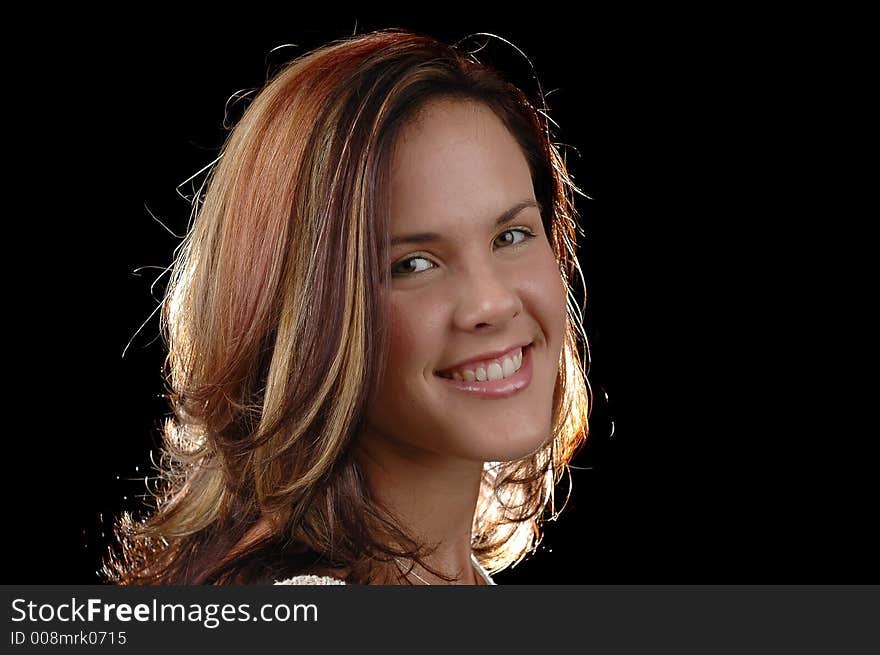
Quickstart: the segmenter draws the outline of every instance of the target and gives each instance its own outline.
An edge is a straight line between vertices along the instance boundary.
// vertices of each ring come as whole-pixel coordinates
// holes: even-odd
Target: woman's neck
[[[471,546],[471,532],[482,476],[482,463],[448,458],[418,450],[383,439],[374,434],[366,433],[358,444],[358,460],[367,479],[374,497],[394,514],[401,522],[403,527],[412,537],[429,546],[437,546],[436,550],[424,558],[427,565],[449,576],[459,575],[458,584],[480,584],[484,582],[474,568]],[[431,584],[450,584],[416,564],[413,571]],[[417,584],[424,584],[410,573],[408,579]],[[406,561],[403,571],[407,571],[411,563]]]

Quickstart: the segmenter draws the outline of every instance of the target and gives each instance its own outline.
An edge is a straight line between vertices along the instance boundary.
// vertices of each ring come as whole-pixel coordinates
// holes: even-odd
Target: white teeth
[[[475,370],[467,369],[451,372],[452,379],[460,381],[491,381],[498,380],[509,377],[519,370],[522,364],[523,356],[523,351],[521,347],[518,352],[513,356],[506,357],[500,362],[492,362],[486,366],[477,367]],[[449,377],[448,372],[444,376]]]

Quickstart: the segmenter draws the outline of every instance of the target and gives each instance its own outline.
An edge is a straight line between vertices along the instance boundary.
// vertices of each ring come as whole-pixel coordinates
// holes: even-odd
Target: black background
[[[778,237],[796,217],[778,197],[767,163],[780,136],[771,120],[773,77],[748,74],[763,69],[712,19],[695,32],[676,30],[676,16],[615,16],[596,10],[577,16],[430,16],[362,10],[323,18],[230,16],[213,22],[137,17],[115,27],[87,20],[43,26],[21,46],[8,101],[14,117],[8,139],[23,148],[14,163],[13,189],[24,214],[7,222],[12,285],[10,361],[13,392],[8,398],[8,583],[92,583],[116,512],[138,507],[165,411],[160,370],[164,355],[155,314],[135,337],[161,297],[164,277],[150,295],[150,286],[178,243],[151,215],[182,235],[191,207],[174,189],[214,159],[225,136],[223,107],[233,92],[260,86],[274,66],[333,39],[386,27],[409,27],[451,42],[481,30],[506,38],[528,55],[540,80],[575,182],[592,199],[576,198],[587,234],[580,247],[588,288],[587,325],[593,356],[590,378],[597,400],[588,447],[574,460],[572,499],[534,557],[496,576],[497,583],[877,583],[874,489],[862,449],[865,438],[818,419],[822,408],[835,401],[839,382],[812,369],[822,332],[812,324],[789,320],[811,295],[789,261],[791,242]],[[526,62],[495,41],[484,59],[502,65],[533,93]]]

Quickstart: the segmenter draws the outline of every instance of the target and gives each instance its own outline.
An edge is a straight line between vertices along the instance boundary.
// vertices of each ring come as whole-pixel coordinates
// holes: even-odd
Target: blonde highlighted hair
[[[577,215],[572,195],[577,191],[551,138],[544,107],[538,111],[524,93],[494,70],[454,47],[408,30],[388,29],[335,41],[289,62],[257,93],[222,147],[195,220],[175,258],[162,308],[161,329],[167,345],[166,380],[172,415],[165,423],[155,500],[142,519],[122,512],[114,527],[116,539],[103,560],[105,580],[120,584],[227,584],[267,582],[301,572],[343,569],[350,584],[376,582],[375,564],[402,556],[423,563],[425,551],[372,495],[352,449],[380,383],[388,345],[389,161],[400,130],[433,98],[480,101],[496,113],[526,154],[545,229],[569,292],[567,324],[554,399],[553,430],[543,448],[518,462],[486,462],[472,533],[472,548],[480,563],[494,573],[522,560],[540,543],[542,522],[559,514],[554,491],[587,436],[590,395],[584,364],[588,346],[574,292],[580,272],[576,256]]]

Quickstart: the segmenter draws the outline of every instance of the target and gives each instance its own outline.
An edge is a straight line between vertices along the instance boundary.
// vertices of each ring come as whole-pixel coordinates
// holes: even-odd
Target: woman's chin
[[[476,448],[470,447],[472,458],[484,461],[505,462],[523,459],[533,454],[542,448],[549,441],[550,435],[549,423],[545,428],[529,432],[518,431],[511,431],[506,433],[501,429],[493,430],[493,435],[480,442]]]

